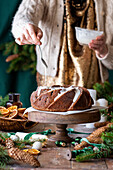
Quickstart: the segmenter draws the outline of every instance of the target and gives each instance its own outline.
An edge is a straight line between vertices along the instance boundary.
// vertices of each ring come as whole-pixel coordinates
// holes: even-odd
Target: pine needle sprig
[[[31,73],[34,74],[36,73],[36,56],[35,45],[25,45],[21,46],[15,43],[17,42],[14,41],[10,41],[12,42],[3,43],[5,44],[0,44],[0,51],[2,51],[3,56],[9,56],[6,58],[6,62],[10,62],[9,66],[7,70],[8,74],[9,73],[13,71],[17,71],[21,70],[22,71],[31,70]],[[10,61],[9,59],[10,57]]]
[[[5,139],[0,133],[0,139],[4,141],[5,141]],[[1,141],[0,140],[0,142],[1,142]]]
[[[5,142],[6,138],[9,138],[8,134],[4,132],[5,133],[1,132],[0,131],[0,136]]]
[[[112,152],[110,148],[111,147],[109,147],[105,145],[103,145],[103,149],[102,147],[100,151],[100,149],[97,151],[98,150],[94,151],[92,150],[84,152],[85,153],[80,153],[80,154],[76,156],[75,160],[78,162],[81,162],[93,159],[107,158],[111,153]]]
[[[19,147],[17,148],[22,149],[26,147],[26,145],[31,145],[35,142],[33,142],[29,140],[18,140],[14,141],[14,143],[15,147]]]
[[[102,84],[96,83],[93,87],[97,92],[97,98],[105,98],[108,102],[109,106],[112,102],[113,104],[113,86],[108,82],[106,81]]]
[[[105,91],[102,85],[103,84],[96,83],[93,87],[97,92],[97,97],[100,98],[101,98],[101,95],[102,97],[105,93]]]
[[[101,139],[102,138],[104,145],[105,143],[108,147],[109,145],[109,148],[113,149],[113,132],[111,131],[112,132],[108,132],[102,133]]]
[[[94,153],[93,150],[89,150],[91,151],[87,151],[76,156],[75,160],[78,162],[80,162],[92,159],[96,158],[96,154],[98,153]]]
[[[113,130],[113,124],[111,124],[108,129],[107,131],[109,131]]]
[[[8,42],[4,44],[4,48],[2,49],[3,51],[3,56],[5,56],[10,55],[14,47],[15,42],[14,41],[12,42]]]
[[[16,147],[18,147],[20,149],[26,148],[26,145],[30,145],[30,146],[35,142],[37,141],[41,142],[45,142],[47,140],[45,139],[40,139],[36,140],[38,139],[32,141],[28,139],[29,140],[18,140],[14,141],[15,148]]]
[[[104,84],[104,88],[106,93],[111,94],[113,94],[113,86],[107,81],[105,81]]]
[[[99,159],[102,158],[106,158],[110,155],[111,151],[112,150],[108,151],[110,150],[103,150],[99,152],[98,151],[95,158]]]
[[[4,97],[0,96],[0,106],[5,106],[6,102],[9,100],[9,96],[7,95]]]
[[[7,164],[11,159],[8,154],[7,149],[4,149],[4,147],[0,146],[0,168],[2,168],[7,165]]]
[[[112,124],[113,120],[113,111],[110,111],[106,109],[100,109],[99,111],[101,115],[106,116],[107,117],[107,121],[111,122]]]

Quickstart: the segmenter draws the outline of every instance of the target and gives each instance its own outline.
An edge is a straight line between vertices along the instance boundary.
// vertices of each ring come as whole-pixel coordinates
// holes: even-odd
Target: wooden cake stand
[[[68,124],[73,124],[90,123],[95,122],[100,120],[100,114],[98,109],[93,110],[84,112],[83,112],[72,114],[67,115],[55,114],[50,113],[45,111],[46,112],[42,112],[38,110],[39,111],[32,111],[28,113],[28,118],[30,121],[42,123],[55,124],[56,124],[57,130],[56,129],[56,134],[49,138],[51,140],[55,141],[62,140],[68,143],[69,143],[74,140],[68,136],[66,128],[67,128]]]

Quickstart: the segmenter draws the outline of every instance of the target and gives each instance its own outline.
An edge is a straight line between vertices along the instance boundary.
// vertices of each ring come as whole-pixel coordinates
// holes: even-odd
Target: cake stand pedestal
[[[62,140],[68,143],[70,143],[73,139],[68,136],[67,131],[66,129],[69,124],[73,124],[90,123],[95,122],[100,120],[100,114],[98,109],[94,109],[96,110],[87,111],[76,113],[66,115],[56,114],[51,113],[44,111],[43,112],[38,110],[36,111],[32,111],[28,113],[28,118],[30,121],[42,123],[55,124],[56,124],[57,130],[56,129],[56,134],[51,136],[49,139],[55,141]]]

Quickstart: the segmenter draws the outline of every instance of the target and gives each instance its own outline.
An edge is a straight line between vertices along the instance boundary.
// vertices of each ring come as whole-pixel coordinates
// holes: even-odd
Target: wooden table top
[[[39,155],[38,159],[41,165],[41,167],[39,168],[34,168],[30,167],[27,165],[22,165],[15,163],[14,163],[9,166],[13,169],[18,170],[33,170],[37,169],[38,170],[42,169],[47,170],[53,170],[57,169],[64,170],[74,169],[81,170],[90,170],[94,169],[99,170],[103,169],[105,170],[110,169],[112,170],[113,168],[113,159],[111,158],[97,159],[79,163],[74,160],[74,159],[70,161],[65,158],[65,154],[68,149],[74,150],[72,146],[65,147],[57,147],[55,144],[55,142],[48,141],[47,147],[46,148],[42,148],[41,153],[41,155]],[[41,131],[45,130],[50,129],[54,131],[56,130],[56,128],[55,124],[39,124],[30,131]],[[92,133],[95,129],[89,129],[84,125],[69,125],[68,128],[73,128],[75,131],[88,133]],[[83,137],[87,137],[87,135],[83,134],[71,134],[70,136],[74,138],[79,137],[77,136]]]

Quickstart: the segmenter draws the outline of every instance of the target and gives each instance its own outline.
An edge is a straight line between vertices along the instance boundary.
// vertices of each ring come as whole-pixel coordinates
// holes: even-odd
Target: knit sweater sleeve
[[[113,70],[113,46],[112,45],[108,45],[108,54],[106,58],[102,60],[101,61],[104,66],[110,70]]]
[[[23,28],[26,25],[24,24],[30,23],[34,25],[38,26],[38,22],[42,19],[44,10],[44,0],[22,0],[22,1],[19,7],[17,12],[16,13],[12,22],[12,30],[11,30],[13,35],[15,38],[19,38],[22,32]]]

